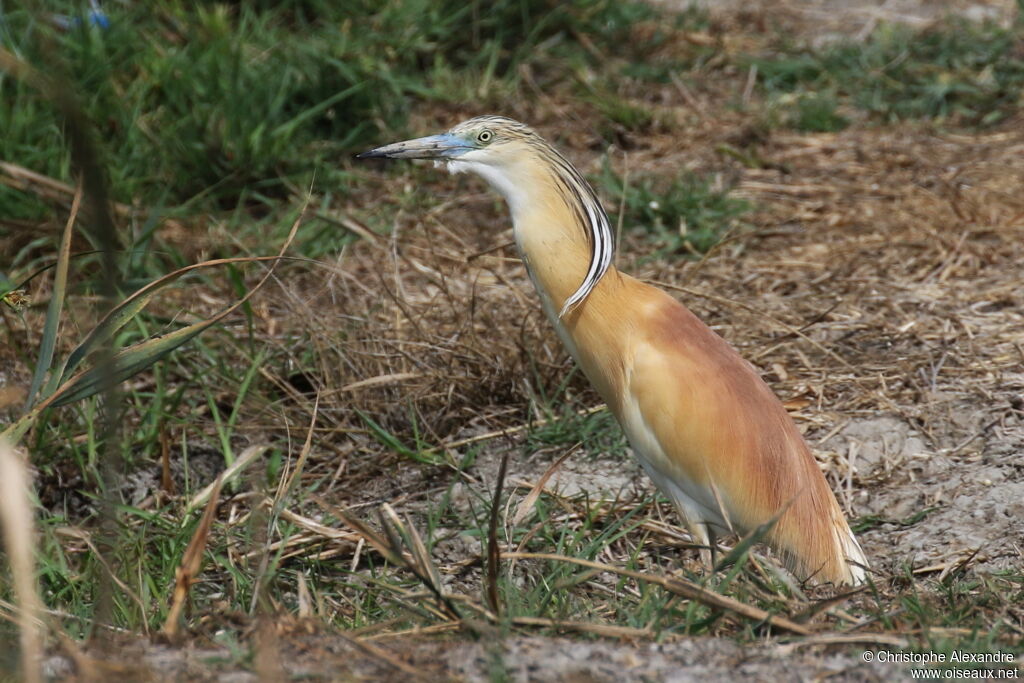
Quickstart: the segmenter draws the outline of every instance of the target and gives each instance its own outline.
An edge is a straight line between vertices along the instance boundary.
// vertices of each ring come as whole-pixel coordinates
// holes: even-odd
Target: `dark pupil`
[[[489,132],[485,131],[480,134],[480,140],[485,142],[489,140],[491,138],[491,134]]]

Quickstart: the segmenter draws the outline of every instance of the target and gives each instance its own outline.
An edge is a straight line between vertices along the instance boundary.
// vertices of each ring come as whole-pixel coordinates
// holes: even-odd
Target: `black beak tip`
[[[355,155],[356,160],[357,159],[376,158],[380,158],[384,156],[375,149],[363,152],[362,152]]]

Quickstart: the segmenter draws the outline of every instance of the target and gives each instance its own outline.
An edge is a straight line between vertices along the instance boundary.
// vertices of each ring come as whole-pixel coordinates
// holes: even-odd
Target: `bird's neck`
[[[570,216],[559,216],[554,212],[531,211],[522,216],[514,216],[514,234],[517,246],[530,276],[544,302],[546,311],[556,325],[561,323],[562,312],[567,301],[578,289],[586,276],[591,260],[591,251],[579,227],[573,223]],[[574,308],[581,308],[586,303],[585,299]]]
[[[492,167],[464,169],[479,173],[506,198],[512,214],[516,243],[547,314],[563,343],[607,402],[615,409],[617,398],[621,393],[621,374],[614,371],[616,354],[622,351],[619,347],[627,337],[630,317],[624,307],[625,284],[629,279],[610,266],[581,301],[562,314],[564,305],[577,291],[592,270],[595,237],[583,222],[588,216],[588,206],[575,204],[551,174],[556,172],[541,164],[531,166],[524,163],[521,167],[505,166],[499,172]],[[588,186],[586,198],[593,198]]]
[[[584,282],[593,266],[594,238],[585,222],[592,217],[606,220],[599,206],[585,206],[576,192],[570,191],[567,178],[544,160],[526,158],[500,168],[476,163],[469,167],[452,169],[471,171],[481,176],[506,199],[512,215],[515,241],[532,279],[545,305],[546,310],[558,327],[563,307]],[[577,182],[582,184],[591,199],[592,193],[577,173]]]

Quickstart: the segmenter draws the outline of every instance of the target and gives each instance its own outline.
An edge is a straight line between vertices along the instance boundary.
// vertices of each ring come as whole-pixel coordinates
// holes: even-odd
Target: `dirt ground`
[[[1014,0],[880,0],[876,1],[848,0],[699,0],[695,3],[685,0],[654,0],[654,4],[672,8],[684,9],[694,4],[715,13],[732,13],[743,11],[755,16],[765,13],[775,20],[786,22],[803,37],[816,41],[828,41],[851,36],[864,38],[881,22],[900,23],[915,27],[923,27],[948,15],[957,15],[973,21],[993,21],[1006,22],[1012,19],[1015,9]]]
[[[882,128],[855,125],[837,134],[772,133],[757,145],[763,167],[735,170],[737,193],[756,202],[753,231],[723,246],[704,262],[679,269],[654,261],[632,267],[635,276],[688,288],[674,293],[753,362],[788,405],[818,455],[845,509],[870,525],[858,535],[880,582],[909,569],[917,576],[934,577],[968,567],[977,573],[1024,567],[1024,195],[1024,131],[1019,120],[979,135],[950,134],[921,124]],[[275,638],[267,639],[267,663],[242,672],[227,648],[175,648],[124,642],[115,665],[93,664],[101,675],[159,680],[273,681],[276,677],[346,680],[491,680],[499,670],[511,681],[658,681],[779,680],[886,681],[905,674],[899,665],[862,661],[863,649],[901,642],[834,643],[825,639],[773,640],[750,647],[725,638],[678,639],[663,643],[521,636],[501,641],[467,641],[427,633],[359,641],[299,621],[276,625]],[[950,8],[976,18],[1007,17],[1014,3],[899,1],[880,3],[769,3],[778,16],[811,33],[867,31],[880,19],[924,23]],[[593,499],[635,498],[653,488],[634,461],[569,458],[545,487],[568,496],[585,489]],[[672,164],[704,172],[721,167],[713,149],[748,132],[739,116],[735,128],[695,117],[684,141],[658,139],[630,156],[629,165]],[[537,307],[518,263],[491,263],[480,277],[502,306]],[[535,482],[558,456],[557,452],[510,463],[509,481]],[[400,497],[426,483],[412,475],[379,484],[365,498]],[[497,449],[480,455],[473,474],[492,480],[500,457]],[[56,654],[46,664],[57,679],[71,672],[70,658]],[[589,173],[596,170],[599,158],[568,154]],[[737,3],[706,3],[714,11],[734,11]],[[469,424],[460,435],[469,438],[483,429]]]
[[[491,681],[499,670],[507,681],[549,683],[647,682],[686,683],[705,681],[765,680],[810,681],[892,681],[900,676],[892,664],[865,662],[857,655],[829,653],[821,644],[776,642],[750,647],[726,638],[703,638],[679,640],[669,643],[594,641],[560,638],[522,636],[501,640],[500,644],[449,642],[432,638],[407,638],[375,644],[372,653],[336,637],[293,636],[281,641],[273,653],[284,666],[269,666],[260,673],[239,670],[228,662],[230,654],[223,649],[177,648],[137,643],[118,652],[136,666],[120,665],[95,671],[101,680],[120,679],[213,681],[240,683],[285,679],[383,681],[417,680]],[[58,678],[71,672],[69,660],[56,656],[47,662],[47,674]]]

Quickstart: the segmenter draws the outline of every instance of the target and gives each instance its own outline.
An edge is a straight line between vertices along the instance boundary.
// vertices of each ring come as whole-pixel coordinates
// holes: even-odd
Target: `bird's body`
[[[838,583],[861,583],[867,562],[833,494],[792,419],[751,365],[679,302],[661,290],[621,273],[611,263],[613,245],[607,218],[591,188],[565,159],[528,127],[503,117],[478,117],[457,126],[446,134],[382,147],[365,156],[444,159],[452,172],[470,171],[479,174],[504,196],[512,212],[516,243],[548,315],[566,347],[618,419],[639,461],[664,494],[673,501],[697,542],[710,547],[716,534],[733,532],[744,534],[775,520],[764,539],[802,575]]]

